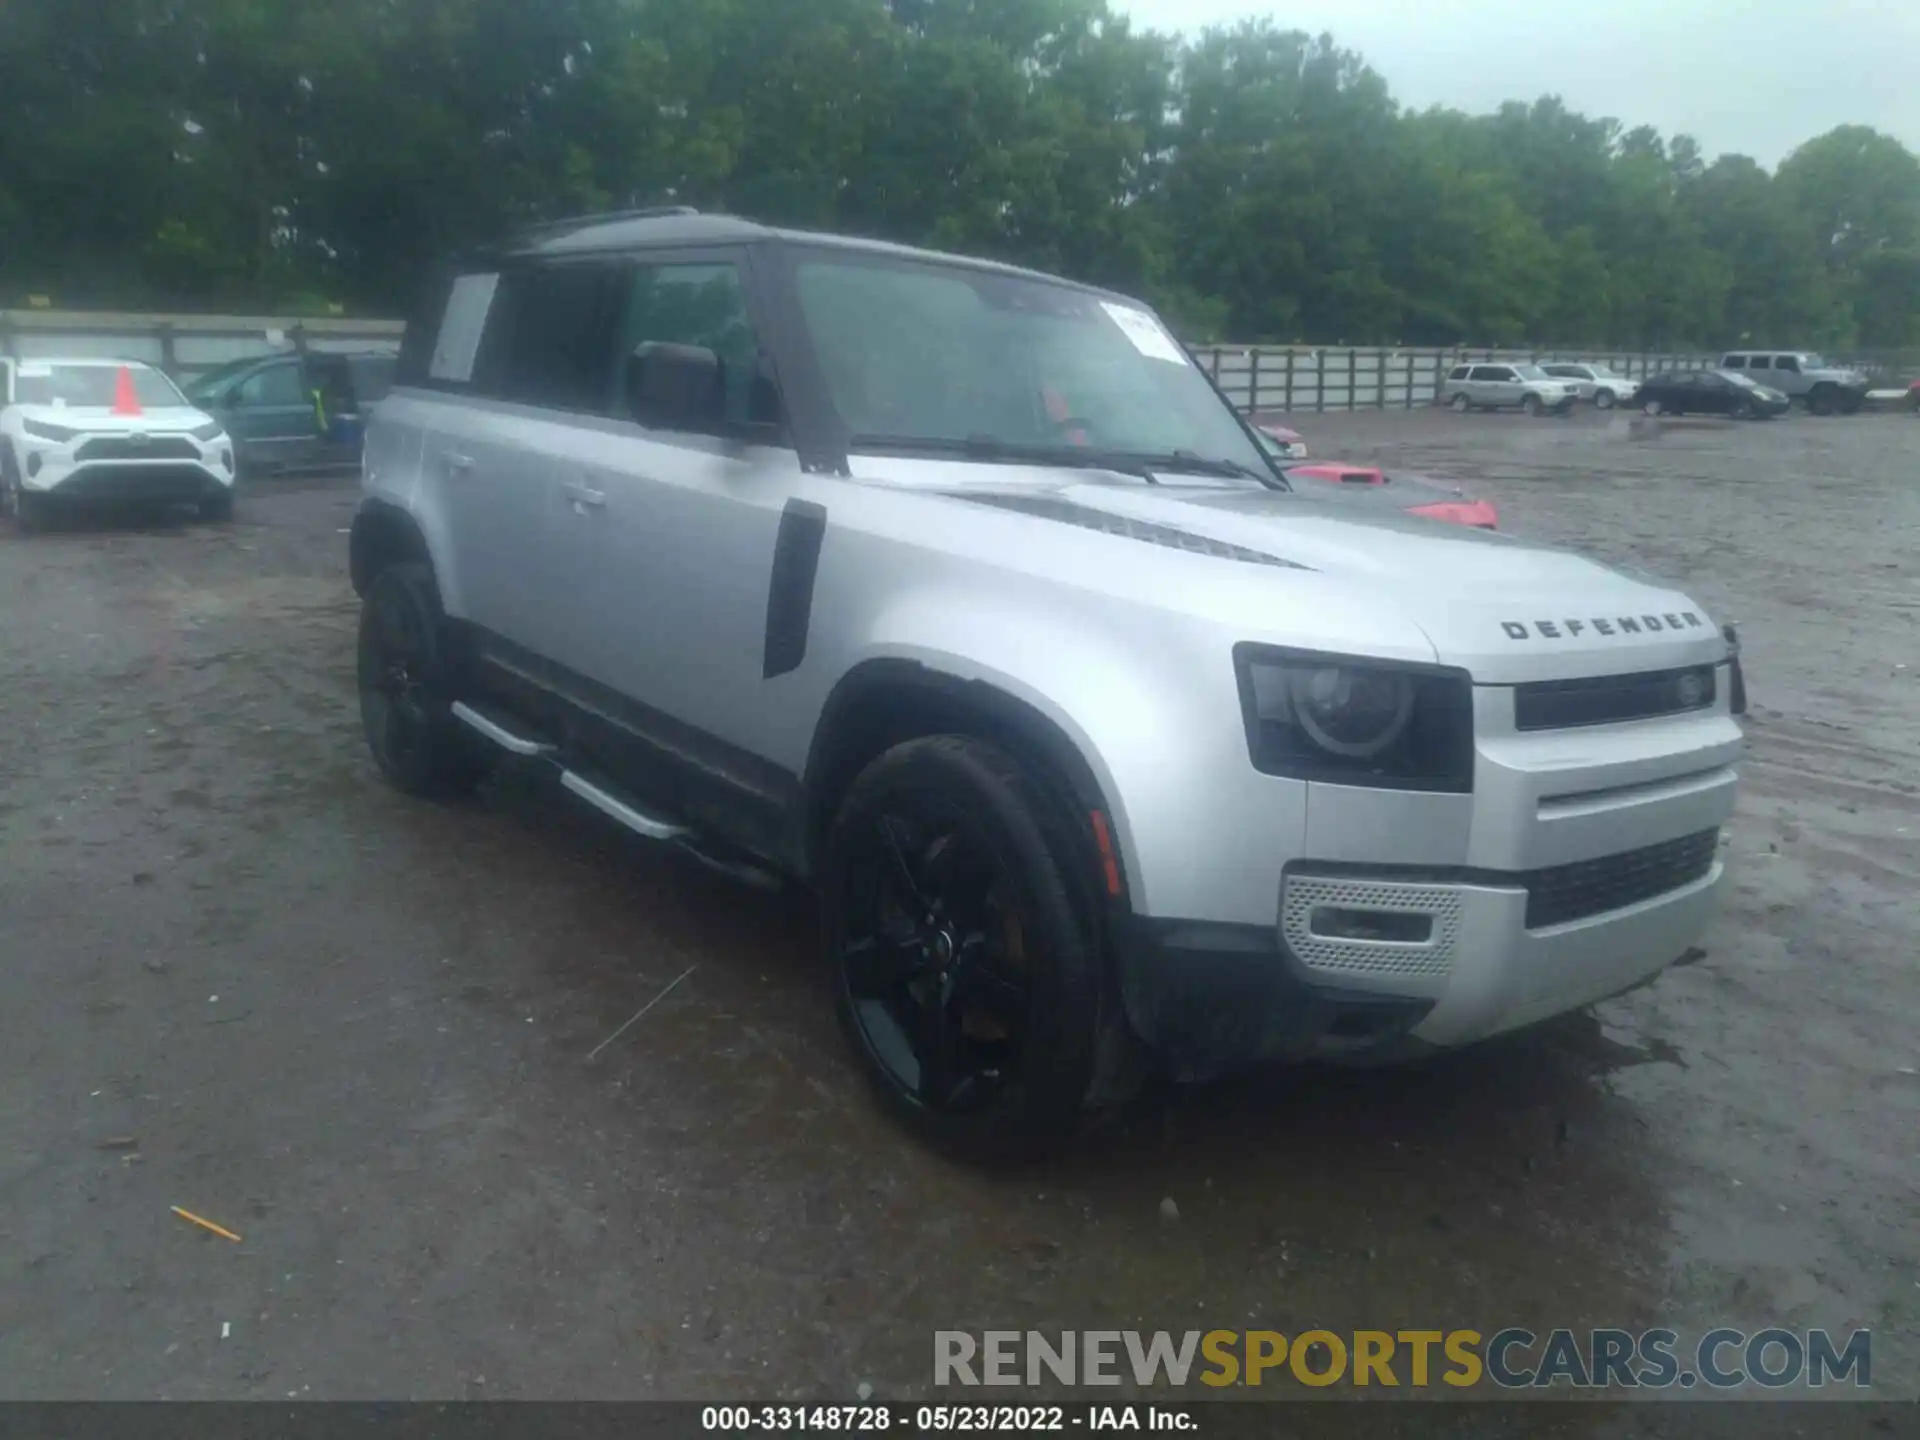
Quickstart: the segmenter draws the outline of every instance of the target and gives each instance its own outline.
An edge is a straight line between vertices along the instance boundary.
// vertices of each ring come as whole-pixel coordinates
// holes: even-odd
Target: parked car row
[[[1637,381],[1603,366],[1581,362],[1480,362],[1455,365],[1441,385],[1438,401],[1460,413],[1475,409],[1519,408],[1530,414],[1566,414],[1577,401],[1604,410],[1635,403],[1651,414],[1713,413],[1768,418],[1799,402],[1814,415],[1853,414],[1861,409],[1869,391],[1869,378],[1857,369],[1832,364],[1813,351],[1741,351],[1724,353],[1718,365],[1702,370],[1671,370]]]

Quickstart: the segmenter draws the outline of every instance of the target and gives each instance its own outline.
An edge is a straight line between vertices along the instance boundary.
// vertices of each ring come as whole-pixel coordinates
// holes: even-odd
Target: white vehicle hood
[[[1057,484],[970,486],[948,494],[977,499],[1009,492],[1161,526],[1274,557],[1342,583],[1339,588],[1386,601],[1428,636],[1441,663],[1465,667],[1482,684],[1647,671],[1718,662],[1727,654],[1726,640],[1702,606],[1661,580],[1631,574],[1577,554],[1499,534],[1388,511],[1359,511],[1301,494],[1195,484],[1176,476],[1155,487],[1078,475]],[[1031,477],[1061,477],[1063,472],[1030,470]]]
[[[135,415],[120,414],[105,406],[79,406],[44,404],[21,404],[8,408],[6,415],[90,434],[127,434],[132,433],[163,434],[192,430],[209,423],[213,418],[201,410],[188,406],[150,407]]]

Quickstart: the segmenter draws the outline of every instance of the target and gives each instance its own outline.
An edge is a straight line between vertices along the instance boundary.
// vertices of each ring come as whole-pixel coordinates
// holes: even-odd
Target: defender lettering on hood
[[[1536,620],[1531,623],[1511,620],[1502,622],[1502,628],[1510,639],[1520,641],[1534,638],[1535,634],[1547,638],[1575,637],[1590,627],[1598,635],[1631,634],[1704,628],[1704,621],[1693,610],[1676,613],[1669,612],[1661,615],[1645,614],[1639,616],[1593,617],[1586,619]]]

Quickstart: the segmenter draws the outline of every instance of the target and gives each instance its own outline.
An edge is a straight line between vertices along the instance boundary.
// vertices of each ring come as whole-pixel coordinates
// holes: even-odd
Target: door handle
[[[577,483],[569,483],[563,486],[563,493],[578,505],[591,508],[604,508],[606,501],[605,493]]]
[[[449,475],[462,475],[471,471],[474,463],[471,457],[451,452],[442,454],[442,466]]]

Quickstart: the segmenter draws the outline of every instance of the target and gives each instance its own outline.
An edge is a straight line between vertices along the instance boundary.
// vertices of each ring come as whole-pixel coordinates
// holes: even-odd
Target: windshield
[[[1714,373],[1742,388],[1751,389],[1761,388],[1752,379],[1741,373],[1722,369]]]
[[[33,365],[30,361],[21,367],[16,384],[16,402],[25,405],[64,405],[78,407],[111,407],[115,403],[118,375],[123,369],[130,375],[135,398],[142,407],[170,408],[184,403],[180,393],[164,374],[145,365],[69,364]]]
[[[1824,357],[1816,353],[1806,353],[1798,357],[1800,368],[1804,371],[1832,368]]]
[[[1173,337],[1145,310],[1055,283],[959,267],[865,256],[802,259],[795,274],[800,308],[833,405],[849,434],[940,447],[967,441],[989,446],[1159,454],[1180,453],[1265,470],[1265,463],[1236,418]]]
[[[1517,375],[1523,380],[1542,380],[1554,378],[1549,376],[1539,365],[1521,364],[1513,367]]]

